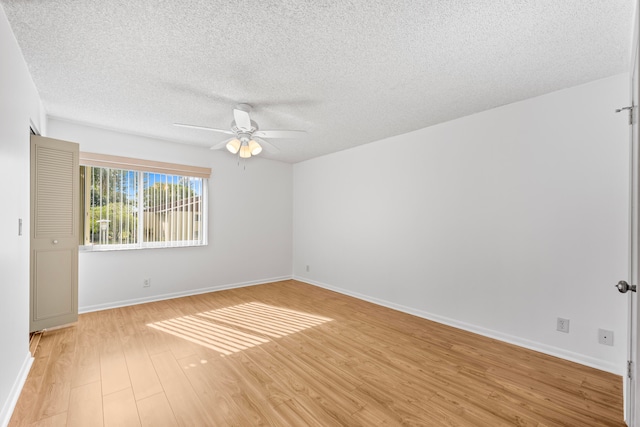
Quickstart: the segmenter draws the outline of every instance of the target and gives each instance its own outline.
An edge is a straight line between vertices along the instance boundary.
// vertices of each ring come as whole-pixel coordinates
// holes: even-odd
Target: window
[[[101,250],[191,246],[207,245],[207,178],[202,176],[199,170],[191,170],[187,167],[175,168],[181,165],[160,164],[156,162],[134,161],[121,162],[123,158],[99,155],[100,161],[87,159],[88,153],[81,153],[81,165],[80,169],[82,225],[83,244],[86,249]]]

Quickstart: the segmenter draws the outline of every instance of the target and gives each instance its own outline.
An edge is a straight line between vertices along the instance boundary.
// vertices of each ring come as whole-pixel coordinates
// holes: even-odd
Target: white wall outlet
[[[565,333],[569,333],[569,329],[570,321],[569,319],[559,318],[557,318],[557,331],[563,332]]]
[[[602,329],[598,329],[598,341],[599,343],[604,345],[613,346],[613,337],[614,339],[613,331],[606,330]]]
[[[310,266],[308,265],[306,265],[306,272],[309,272],[310,270]]]
[[[143,287],[149,287],[151,286],[150,281],[150,279],[149,278],[145,278],[143,283]]]

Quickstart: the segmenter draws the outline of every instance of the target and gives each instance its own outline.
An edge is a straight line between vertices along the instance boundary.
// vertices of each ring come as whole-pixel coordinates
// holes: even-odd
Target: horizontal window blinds
[[[169,163],[139,159],[86,152],[80,152],[80,165],[115,169],[141,171],[144,172],[152,172],[173,175],[177,175],[202,178],[209,178],[211,174],[211,169],[209,168]]]

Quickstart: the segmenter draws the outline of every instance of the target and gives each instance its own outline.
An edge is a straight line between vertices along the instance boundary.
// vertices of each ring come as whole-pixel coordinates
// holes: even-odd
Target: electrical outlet
[[[569,329],[570,321],[569,319],[559,318],[557,318],[557,331],[563,332],[565,333],[569,333]]]
[[[308,265],[306,265],[306,272],[309,272],[310,270],[310,266]]]
[[[600,329],[598,331],[598,341],[599,343],[604,345],[613,346],[613,331],[612,331]]]
[[[143,287],[149,287],[151,286],[150,281],[150,279],[149,278],[145,278],[143,283]]]

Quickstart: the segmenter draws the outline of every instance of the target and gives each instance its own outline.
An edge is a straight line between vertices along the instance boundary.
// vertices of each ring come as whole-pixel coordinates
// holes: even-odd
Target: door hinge
[[[630,379],[632,379],[632,361],[628,361],[627,364],[627,377]]]
[[[616,113],[623,112],[621,111],[627,110],[628,112],[628,121],[629,125],[633,125],[634,119],[634,110],[635,106],[626,106],[628,107],[623,107],[615,110]]]

